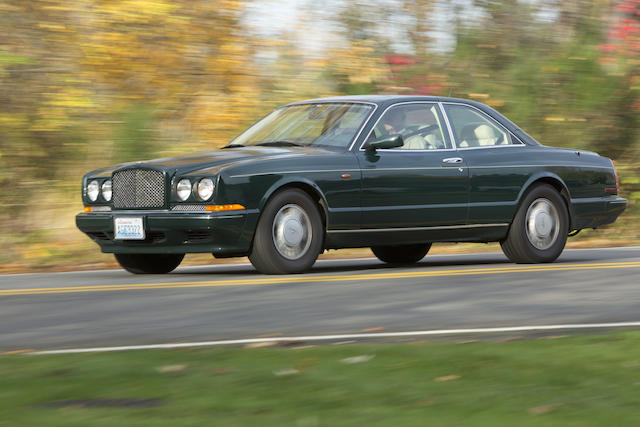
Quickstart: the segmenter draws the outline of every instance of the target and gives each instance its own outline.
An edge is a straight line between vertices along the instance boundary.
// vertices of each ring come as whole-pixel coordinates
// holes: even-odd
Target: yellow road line
[[[451,276],[481,275],[551,271],[589,270],[598,269],[636,268],[640,267],[640,262],[616,262],[612,263],[566,264],[548,264],[536,265],[459,269],[399,272],[336,275],[295,275],[283,277],[261,277],[253,279],[231,279],[215,281],[191,281],[177,282],[132,284],[98,285],[19,289],[10,289],[0,290],[0,296],[66,293],[97,292],[156,289],[169,289],[232,286],[322,282],[337,282],[363,280],[371,280],[444,277]]]

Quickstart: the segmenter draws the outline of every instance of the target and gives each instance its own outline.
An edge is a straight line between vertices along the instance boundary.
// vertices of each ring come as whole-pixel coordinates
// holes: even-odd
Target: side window
[[[445,128],[442,115],[436,103],[414,103],[394,106],[388,109],[378,122],[368,137],[367,142],[397,134],[403,135],[404,145],[397,149],[410,150],[431,150],[451,148],[451,143]]]
[[[517,140],[513,140],[509,132],[499,125],[493,120],[476,110],[468,106],[452,104],[444,104],[449,120],[451,126],[456,139],[457,147],[462,148],[491,146],[520,144]]]

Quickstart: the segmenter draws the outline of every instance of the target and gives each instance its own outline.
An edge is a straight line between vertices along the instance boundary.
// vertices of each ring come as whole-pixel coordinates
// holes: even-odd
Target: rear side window
[[[445,104],[445,110],[448,116],[456,141],[458,148],[465,148],[488,147],[495,146],[521,144],[518,140],[512,138],[509,132],[492,119],[475,109],[464,105],[450,104]]]

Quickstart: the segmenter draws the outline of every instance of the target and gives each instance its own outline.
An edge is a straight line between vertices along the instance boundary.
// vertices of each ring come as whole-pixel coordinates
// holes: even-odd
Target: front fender
[[[262,211],[268,201],[276,192],[285,187],[296,187],[313,190],[313,193],[321,199],[321,203],[325,210],[328,205],[326,198],[319,186],[314,182],[306,177],[296,176],[283,176],[272,184],[263,195],[257,208]]]

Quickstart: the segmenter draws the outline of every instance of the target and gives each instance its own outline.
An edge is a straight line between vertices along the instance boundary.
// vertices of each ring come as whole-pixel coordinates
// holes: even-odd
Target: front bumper
[[[151,211],[124,210],[108,212],[81,213],[76,216],[76,226],[96,242],[104,253],[196,253],[209,252],[221,257],[248,254],[258,217],[258,211],[245,210],[236,212],[210,213],[199,212]],[[114,217],[142,217],[145,230],[145,240],[114,240]]]

